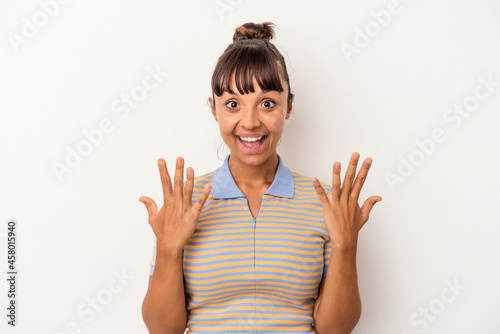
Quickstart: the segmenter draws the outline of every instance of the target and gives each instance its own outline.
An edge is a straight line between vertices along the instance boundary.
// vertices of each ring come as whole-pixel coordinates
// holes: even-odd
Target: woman
[[[270,41],[274,34],[271,22],[260,24],[247,23],[236,29],[233,40],[219,59],[212,78],[213,96],[209,100],[214,118],[218,123],[222,137],[231,152],[216,171],[194,178],[193,168],[187,168],[187,182],[183,181],[184,159],[178,157],[173,185],[163,158],[158,160],[165,202],[159,212],[153,200],[144,196],[138,199],[146,205],[150,223],[156,236],[149,286],[143,303],[142,314],[150,333],[183,333],[187,326],[191,333],[350,333],[360,317],[361,305],[357,283],[356,262],[357,236],[379,196],[371,196],[360,209],[357,200],[372,160],[366,159],[354,182],[359,154],[353,153],[342,187],[340,187],[340,163],[334,163],[332,187],[288,170],[276,149],[291,112],[293,98],[284,59]]]

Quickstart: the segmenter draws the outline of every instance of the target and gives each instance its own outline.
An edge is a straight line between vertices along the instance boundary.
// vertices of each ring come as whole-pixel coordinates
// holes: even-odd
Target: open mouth
[[[248,141],[242,140],[238,135],[237,137],[242,145],[243,145],[243,147],[250,149],[255,149],[260,147],[265,141],[267,137],[267,135],[263,136],[258,140],[252,141]]]

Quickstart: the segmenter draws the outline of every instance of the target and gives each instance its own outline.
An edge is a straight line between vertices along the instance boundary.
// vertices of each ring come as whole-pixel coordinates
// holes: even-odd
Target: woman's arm
[[[336,249],[332,247],[327,275],[323,279],[320,286],[319,294],[314,306],[314,326],[317,333],[322,334],[351,333],[360,318],[361,312],[361,303],[357,281],[356,258],[356,247],[347,247],[343,249]]]
[[[150,279],[150,283],[142,305],[142,313],[144,321],[148,329],[151,334],[162,333],[181,334],[185,332],[187,321],[187,314],[185,300],[185,293],[183,280],[182,261],[182,255],[178,256],[166,255],[158,252],[156,256],[156,262],[154,272]]]
[[[357,282],[356,255],[358,235],[360,230],[369,218],[369,214],[375,203],[382,199],[378,196],[370,196],[360,208],[358,201],[360,192],[366,178],[372,162],[372,158],[367,158],[363,164],[357,177],[356,172],[359,154],[355,152],[351,156],[342,187],[340,179],[340,163],[334,163],[331,191],[327,194],[316,177],[311,179],[322,203],[326,228],[331,242],[331,249],[327,275],[324,279],[313,313],[317,333],[324,334],[349,334],[355,326],[361,314],[361,304]]]
[[[187,315],[183,274],[183,249],[195,230],[198,218],[211,189],[211,184],[206,184],[202,193],[194,205],[192,198],[194,178],[194,171],[191,167],[187,169],[187,180],[184,188],[183,181],[184,159],[178,156],[174,178],[174,189],[164,159],[159,159],[158,163],[164,196],[164,205],[159,211],[155,202],[150,197],[142,196],[139,200],[145,204],[148,211],[148,220],[156,236],[156,254],[155,267],[142,307],[142,314],[146,325],[151,334],[162,333],[182,334],[186,330]]]

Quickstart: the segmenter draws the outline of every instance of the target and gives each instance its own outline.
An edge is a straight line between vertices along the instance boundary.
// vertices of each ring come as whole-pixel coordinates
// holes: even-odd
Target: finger
[[[332,189],[331,194],[334,201],[338,201],[340,196],[340,190],[341,184],[340,175],[341,165],[339,162],[335,162],[333,166],[332,179]]]
[[[314,177],[312,180],[313,185],[321,201],[323,207],[325,208],[329,208],[330,206],[326,193],[320,183],[318,179]]]
[[[351,198],[353,198],[356,202],[357,203],[359,196],[360,192],[365,181],[370,168],[372,163],[372,160],[369,156],[364,162],[357,176],[352,189],[351,194]]]
[[[346,198],[350,194],[353,182],[355,177],[359,155],[356,151],[351,156],[350,162],[347,169],[344,179],[341,191],[341,193],[340,197],[342,198]]]
[[[168,172],[166,163],[164,159],[160,158],[159,160],[158,158],[158,164],[162,185],[164,200],[164,207],[168,201],[170,201],[172,194],[172,189],[171,180]]]
[[[211,184],[207,183],[209,184],[206,184],[201,195],[199,196],[197,201],[194,206],[195,212],[198,216],[199,215],[206,201],[209,196],[211,189]]]
[[[362,205],[361,210],[363,217],[364,217],[362,226],[360,226],[360,229],[369,218],[369,215],[372,209],[375,204],[376,203],[382,200],[383,199],[379,196],[372,196],[365,200],[364,204]]]
[[[188,167],[186,170],[187,178],[186,184],[184,190],[184,208],[187,209],[192,207],[192,195],[194,179],[194,171],[192,168]]]
[[[148,214],[148,221],[150,221],[157,215],[158,211],[156,203],[151,198],[144,196],[143,196],[139,198],[139,201],[145,204]]]
[[[175,203],[176,203],[181,206],[183,205],[182,197],[183,191],[183,179],[184,161],[182,157],[178,157],[176,161],[176,168],[174,178],[174,193]]]

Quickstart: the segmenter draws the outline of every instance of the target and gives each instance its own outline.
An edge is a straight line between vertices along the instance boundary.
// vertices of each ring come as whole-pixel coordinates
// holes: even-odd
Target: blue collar
[[[228,160],[230,156],[229,153],[226,157],[222,166],[216,169],[213,177],[212,186],[212,194],[214,199],[227,198],[236,198],[241,197],[245,198],[245,195],[241,191],[236,184],[228,166]],[[295,186],[293,176],[290,170],[284,164],[279,154],[278,155],[279,162],[273,183],[271,185],[265,193],[266,194],[280,197],[293,198]]]

